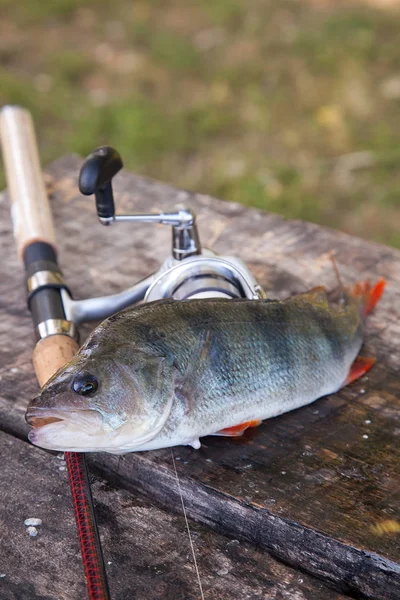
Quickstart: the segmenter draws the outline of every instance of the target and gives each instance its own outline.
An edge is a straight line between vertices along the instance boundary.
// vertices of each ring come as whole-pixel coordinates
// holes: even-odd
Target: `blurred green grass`
[[[400,45],[400,11],[376,8],[360,3],[316,2],[238,0],[188,1],[178,0],[114,0],[112,6],[104,0],[34,0],[24,4],[0,0],[2,31],[0,43],[0,104],[15,103],[29,107],[36,121],[43,164],[71,151],[85,155],[101,144],[112,144],[122,153],[127,168],[172,184],[280,213],[286,217],[304,219],[332,226],[367,238],[400,247]]]

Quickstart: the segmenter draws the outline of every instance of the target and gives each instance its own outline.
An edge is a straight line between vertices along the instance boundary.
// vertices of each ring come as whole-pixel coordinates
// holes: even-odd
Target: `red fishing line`
[[[87,588],[90,600],[111,600],[108,587],[98,531],[94,518],[93,503],[85,455],[82,453],[66,452],[65,456],[68,472],[78,533]]]

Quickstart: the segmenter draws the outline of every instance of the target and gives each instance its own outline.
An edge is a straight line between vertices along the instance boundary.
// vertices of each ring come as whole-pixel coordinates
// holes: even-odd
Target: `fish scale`
[[[361,376],[373,363],[372,359],[365,359],[352,368],[363,341],[365,315],[373,308],[383,290],[383,285],[381,281],[373,288],[366,283],[358,284],[352,293],[342,290],[338,303],[331,303],[324,288],[317,288],[285,300],[203,299],[182,301],[166,300],[127,309],[111,317],[98,326],[72,361],[52,379],[28,408],[27,419],[34,427],[29,438],[40,446],[60,450],[88,451],[103,450],[115,453],[148,450],[184,444],[200,447],[199,438],[209,434],[236,435],[266,419],[307,404],[322,396],[336,391],[347,382]]]

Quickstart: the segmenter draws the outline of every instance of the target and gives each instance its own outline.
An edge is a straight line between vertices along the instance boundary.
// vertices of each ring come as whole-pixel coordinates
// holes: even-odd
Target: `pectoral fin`
[[[193,350],[190,360],[183,374],[181,369],[179,370],[179,365],[175,365],[179,371],[179,376],[175,379],[175,395],[184,402],[186,407],[185,410],[186,414],[194,405],[198,394],[197,389],[197,383],[207,367],[209,362],[209,353],[212,342],[212,332],[207,329],[200,333],[197,343]]]
[[[259,426],[263,422],[260,420],[252,420],[238,425],[223,429],[212,435],[231,437],[239,437],[244,433],[246,429]]]
[[[358,356],[352,364],[344,385],[347,385],[355,381],[367,373],[375,363],[375,359],[372,357],[366,357]]]

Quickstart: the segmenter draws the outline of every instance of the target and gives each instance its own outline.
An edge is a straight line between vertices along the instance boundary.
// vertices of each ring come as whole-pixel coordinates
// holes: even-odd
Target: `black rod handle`
[[[95,194],[97,212],[100,219],[113,219],[115,212],[115,208],[111,180],[122,169],[123,163],[120,154],[113,148],[109,146],[105,146],[99,148],[87,157],[81,169],[79,177],[79,188],[81,193],[85,195]]]

